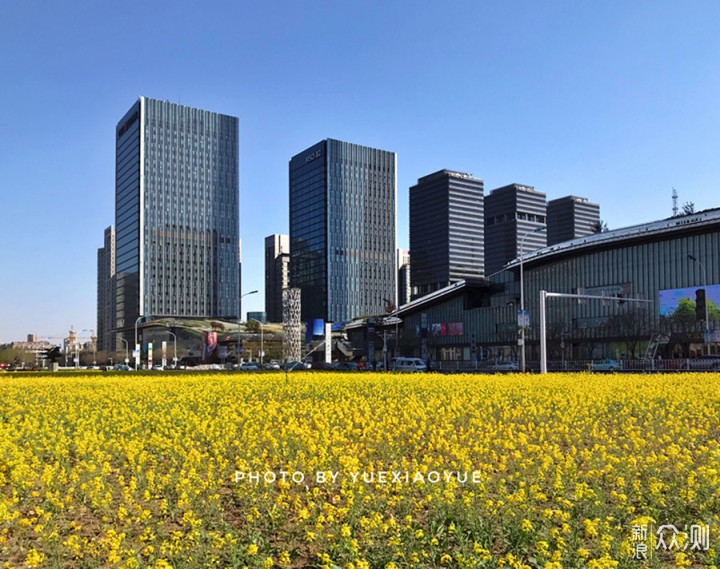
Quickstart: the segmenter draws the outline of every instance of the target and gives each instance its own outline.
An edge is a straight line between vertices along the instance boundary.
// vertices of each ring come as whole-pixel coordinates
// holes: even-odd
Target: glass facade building
[[[290,270],[291,286],[301,288],[302,320],[321,318],[327,321],[342,322],[363,315],[384,313],[385,298],[396,302],[396,153],[330,139],[326,139],[294,156],[289,163],[290,233]]]
[[[131,328],[139,316],[161,316],[235,319],[240,316],[238,251],[239,247],[238,118],[144,97],[140,97],[120,121],[116,129],[116,318],[118,328]]]
[[[104,230],[104,246],[98,249],[97,256],[97,327],[96,331],[98,351],[113,351],[117,350],[114,331],[115,325],[115,233],[112,225]]]

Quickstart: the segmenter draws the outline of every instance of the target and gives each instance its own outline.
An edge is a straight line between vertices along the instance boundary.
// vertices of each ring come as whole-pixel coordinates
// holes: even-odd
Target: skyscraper
[[[290,258],[289,235],[273,234],[265,238],[265,313],[269,322],[282,322],[282,291],[289,287],[290,276],[289,269]]]
[[[551,245],[592,234],[594,226],[600,221],[600,205],[589,202],[587,198],[572,196],[567,196],[547,202],[547,244]]]
[[[501,270],[505,264],[523,254],[539,249],[546,246],[546,231],[539,230],[546,225],[546,194],[536,191],[533,187],[516,184],[512,184],[491,191],[485,198],[485,273],[489,276]]]
[[[468,174],[447,170],[442,170],[418,179],[418,184],[410,188],[410,251],[412,256],[411,275],[411,285],[415,296],[422,296],[463,279],[481,278],[484,273],[484,214],[483,181]]]
[[[295,156],[289,162],[290,200],[290,271],[291,285],[302,290],[302,320],[318,318],[335,322],[346,321],[358,316],[384,313],[385,298],[395,302],[396,286],[396,153],[330,139],[325,139]]]
[[[238,118],[144,97],[140,97],[120,121],[116,129],[116,325],[129,331],[139,316],[163,316],[208,318],[239,318],[238,135]]]
[[[104,246],[98,249],[97,256],[97,328],[96,332],[97,342],[97,350],[102,351],[115,351],[117,348],[113,331],[115,327],[115,232],[111,226],[104,230]]]
[[[398,281],[397,287],[398,291],[398,298],[397,307],[402,306],[412,301],[411,275],[411,262],[409,250],[397,249],[397,259]]]

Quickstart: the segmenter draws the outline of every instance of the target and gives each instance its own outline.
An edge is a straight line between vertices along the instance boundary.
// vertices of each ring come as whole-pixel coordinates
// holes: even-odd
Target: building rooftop
[[[703,227],[720,224],[720,208],[714,208],[695,213],[668,218],[663,220],[640,224],[586,236],[560,243],[525,254],[523,258],[525,264],[535,261],[545,261],[550,257],[573,253],[585,249],[600,248],[606,245],[614,245],[623,241],[631,241],[656,236],[661,234],[678,232],[690,229],[699,229]],[[511,268],[519,264],[519,257],[507,263],[506,268]]]

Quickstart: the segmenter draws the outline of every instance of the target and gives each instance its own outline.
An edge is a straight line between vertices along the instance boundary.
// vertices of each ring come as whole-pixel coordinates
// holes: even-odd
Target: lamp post
[[[129,348],[127,339],[121,338],[121,341],[125,343],[126,353],[125,362],[126,366],[129,362]]]
[[[240,326],[242,314],[238,314],[238,335],[236,353],[236,357],[238,361],[238,366],[240,362],[240,353],[237,351],[241,344]],[[258,290],[254,290],[244,294],[240,296],[240,300],[246,296],[254,294],[258,292]],[[241,302],[240,305],[241,308]]]
[[[253,319],[249,319],[257,322],[260,326],[261,336],[260,357],[260,361],[262,367],[264,356],[264,340],[263,323],[260,321],[256,319],[252,318]]]
[[[520,250],[520,307],[523,318],[525,313],[524,308],[524,289],[523,272],[524,250],[524,245],[525,239],[529,234],[541,231],[546,230],[547,226],[542,225],[526,232],[521,239]],[[523,326],[521,326],[521,371],[524,373],[526,369],[525,350],[525,327],[523,321]]]
[[[703,275],[704,286],[705,304],[705,330],[709,330],[709,316],[708,301],[709,303],[708,295],[707,276],[704,264],[691,254],[688,254],[688,258],[694,262],[698,263],[702,271]],[[710,346],[709,339],[705,333],[705,339],[707,354],[710,355]]]
[[[138,365],[140,358],[140,349],[138,343],[138,323],[146,316],[142,315],[136,319],[135,324],[135,346],[134,351],[139,352],[135,358],[135,371],[139,370],[138,369]]]
[[[177,341],[176,334],[170,331],[168,331],[168,335],[169,333],[173,338],[173,352],[174,356],[173,357],[174,367],[176,367],[178,358],[177,357]]]

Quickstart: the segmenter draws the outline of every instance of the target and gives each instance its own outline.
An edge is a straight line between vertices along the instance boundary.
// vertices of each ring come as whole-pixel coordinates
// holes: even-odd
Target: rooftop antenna
[[[673,217],[676,217],[678,214],[678,193],[675,187],[672,188],[673,212]]]

